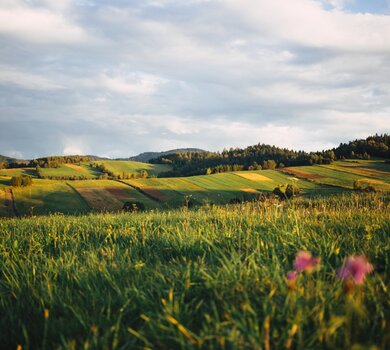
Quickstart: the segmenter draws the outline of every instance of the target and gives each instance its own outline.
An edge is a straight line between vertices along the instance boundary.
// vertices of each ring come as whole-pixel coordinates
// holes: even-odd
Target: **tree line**
[[[170,164],[174,168],[170,171],[162,173],[158,176],[165,177],[200,175],[233,171],[270,169],[281,168],[287,166],[294,166],[316,164],[330,163],[335,159],[335,155],[333,151],[309,153],[302,151],[296,151],[263,144],[260,144],[243,148],[235,148],[225,149],[221,152],[183,152],[166,155],[150,161],[151,163],[160,164]]]
[[[172,164],[173,170],[162,173],[158,177],[168,177],[210,174],[233,171],[246,170],[256,170],[282,168],[286,166],[298,166],[318,164],[329,164],[335,160],[348,158],[369,159],[372,157],[390,158],[390,136],[386,134],[371,136],[365,139],[352,141],[346,144],[340,144],[337,148],[316,152],[312,152],[296,151],[258,143],[260,144],[243,148],[235,148],[225,149],[221,152],[192,151],[169,154],[151,160],[150,163],[159,164]]]

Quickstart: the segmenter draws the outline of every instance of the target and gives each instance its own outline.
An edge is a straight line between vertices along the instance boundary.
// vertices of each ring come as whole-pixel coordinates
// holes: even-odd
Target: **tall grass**
[[[24,349],[140,349],[144,348],[171,349],[346,349],[353,348],[389,349],[390,319],[389,291],[390,271],[390,231],[389,198],[379,194],[369,195],[342,195],[325,199],[299,200],[284,203],[260,202],[231,206],[210,206],[197,209],[133,214],[107,214],[67,217],[60,215],[19,219],[2,219],[0,223],[0,348],[15,349],[19,344]],[[354,254],[364,254],[375,267],[375,272],[368,276],[366,283],[347,295],[336,274],[345,257]],[[300,276],[295,288],[289,288],[284,274],[291,269],[296,252],[303,249],[323,258],[318,271]]]

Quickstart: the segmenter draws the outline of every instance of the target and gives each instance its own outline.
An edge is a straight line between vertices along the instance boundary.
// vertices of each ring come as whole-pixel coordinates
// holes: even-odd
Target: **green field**
[[[338,161],[328,165],[320,165],[293,167],[275,170],[245,171],[177,178],[141,178],[117,181],[111,180],[90,180],[102,174],[85,162],[82,166],[66,164],[59,168],[43,168],[44,175],[68,178],[83,176],[88,180],[73,181],[45,180],[35,178],[32,188],[14,188],[15,205],[19,215],[56,213],[82,213],[86,211],[107,211],[118,212],[126,201],[138,201],[143,203],[147,209],[170,209],[179,207],[189,202],[194,205],[215,204],[225,204],[237,199],[241,201],[249,201],[255,199],[262,193],[269,193],[280,184],[296,182],[305,197],[325,196],[352,190],[354,180],[359,180],[363,183],[372,183],[378,191],[390,191],[390,165],[379,161],[354,161]],[[10,208],[9,189],[11,176],[32,173],[34,169],[7,169],[2,171],[9,176],[0,176],[0,189],[6,190],[0,198],[0,216],[8,216],[16,214]],[[146,168],[153,165],[144,163],[112,161],[113,164],[131,164],[132,171],[140,171],[139,163]],[[154,171],[162,171],[162,167],[155,167]]]
[[[19,344],[24,349],[379,349],[390,349],[389,326],[390,318],[390,219],[389,196],[382,194],[344,194],[324,198],[298,199],[288,202],[257,202],[226,206],[206,206],[198,209],[128,214],[98,214],[83,216],[56,216],[0,220],[0,342],[3,349],[16,349]],[[374,273],[368,275],[364,285],[346,289],[336,275],[345,258],[357,254],[365,255],[374,266]],[[320,268],[310,274],[301,274],[295,286],[289,286],[285,276],[292,269],[295,253],[304,249],[321,258]]]
[[[263,171],[246,171],[231,173],[225,173],[202,176],[198,176],[179,178],[160,178],[123,180],[123,182],[139,189],[159,201],[170,207],[176,207],[184,204],[186,196],[191,196],[191,199],[197,204],[210,203],[225,204],[235,198],[242,200],[249,200],[262,192],[271,192],[278,184],[291,183],[291,176],[282,173],[274,170],[265,170]],[[340,192],[340,189],[322,185],[303,180],[297,183],[306,195],[319,195]]]
[[[82,176],[89,179],[98,178],[102,173],[88,163],[81,163],[80,165],[76,164],[64,164],[57,168],[41,168],[40,172],[41,172],[42,176],[47,177],[64,177],[68,178],[73,177],[78,177]]]
[[[167,165],[159,164],[153,164],[131,161],[104,160],[95,162],[97,164],[102,164],[111,172],[118,176],[122,175],[124,173],[134,174],[138,174],[142,171],[147,171],[149,175],[157,176],[159,173],[164,172],[171,170],[171,166]]]
[[[33,185],[28,187],[12,188],[14,196],[16,208],[19,215],[30,215],[32,214],[43,215],[51,213],[61,213],[68,214],[83,213],[89,210],[88,206],[76,192],[63,181],[58,181],[38,179],[34,179]]]
[[[283,169],[282,171],[296,176],[301,179],[308,180],[318,184],[341,187],[352,190],[354,181],[359,180],[365,183],[371,183],[379,190],[390,191],[390,165],[385,163],[384,161],[338,161],[328,165],[319,165],[309,166],[291,167]]]
[[[0,169],[0,176],[10,177],[17,176],[27,176],[36,177],[36,173],[35,168],[17,168],[11,169],[13,168],[9,169]]]

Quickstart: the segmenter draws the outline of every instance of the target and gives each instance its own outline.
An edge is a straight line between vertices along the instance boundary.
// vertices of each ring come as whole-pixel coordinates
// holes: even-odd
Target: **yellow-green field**
[[[55,178],[64,177],[69,178],[74,177],[78,177],[82,176],[82,177],[91,179],[99,177],[102,173],[98,170],[91,166],[90,163],[81,163],[80,165],[76,164],[64,164],[57,168],[41,168],[40,172],[41,172],[42,176],[47,177],[57,177]]]
[[[237,200],[243,201],[256,199],[261,193],[270,193],[277,185],[295,182],[301,189],[303,196],[310,197],[334,194],[352,190],[354,180],[359,180],[363,183],[372,183],[378,191],[390,191],[390,165],[382,161],[354,161],[337,161],[330,165],[318,165],[286,168],[278,170],[246,171],[177,178],[141,178],[126,180],[94,180],[66,181],[34,179],[33,187],[19,188],[10,187],[11,176],[31,173],[34,169],[9,169],[1,171],[8,176],[0,176],[0,190],[4,190],[0,199],[0,216],[42,214],[53,212],[66,213],[82,213],[88,211],[107,211],[116,212],[122,209],[124,203],[128,201],[138,201],[143,203],[147,209],[158,209],[176,208],[187,204],[202,205],[207,203],[224,204]],[[44,169],[44,171],[51,171],[53,176],[73,176],[70,174],[85,174],[86,178],[95,176],[96,169],[86,164],[81,165],[68,165],[55,169]],[[161,171],[166,168],[143,163],[112,161],[106,164],[119,164],[116,169],[140,171],[142,166],[146,170]],[[13,190],[16,212],[13,208],[9,190]]]
[[[358,180],[366,184],[371,183],[379,190],[390,191],[390,165],[382,161],[370,160],[372,161],[362,160],[354,160],[352,161],[338,161],[328,165],[303,166],[299,167],[292,167],[283,169],[283,173],[288,173],[301,179],[311,181],[315,183],[352,189],[354,181]]]
[[[100,161],[96,161],[95,164],[103,164],[107,170],[120,177],[124,173],[133,174],[137,175],[142,171],[147,171],[149,175],[157,176],[159,173],[164,172],[171,170],[171,166],[167,165],[159,164],[153,164],[131,161],[104,160]]]

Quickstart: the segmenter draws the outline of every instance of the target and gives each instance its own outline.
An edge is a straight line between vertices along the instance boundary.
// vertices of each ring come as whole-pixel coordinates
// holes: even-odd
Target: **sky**
[[[378,133],[390,133],[390,0],[101,0],[0,0],[0,154],[27,159],[50,155],[73,154],[91,154],[115,158],[132,156],[145,151],[158,151],[186,147],[195,147],[214,151],[263,143],[300,150],[313,151],[331,148],[348,141]]]

